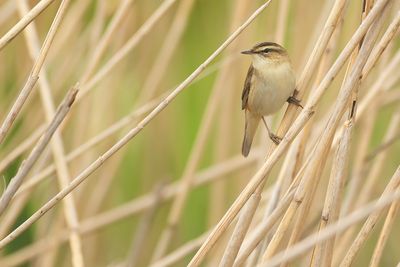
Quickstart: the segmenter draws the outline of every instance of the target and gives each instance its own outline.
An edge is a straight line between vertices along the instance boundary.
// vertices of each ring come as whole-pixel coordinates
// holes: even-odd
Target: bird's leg
[[[288,103],[293,104],[299,107],[303,108],[304,107],[300,104],[301,102],[300,100],[296,98],[296,96],[298,93],[297,89],[296,91],[295,89],[293,96],[290,96],[287,100]]]
[[[262,115],[262,119],[265,126],[269,135],[270,139],[277,145],[279,145],[279,144],[282,139],[278,136],[272,133],[269,128],[264,117]]]

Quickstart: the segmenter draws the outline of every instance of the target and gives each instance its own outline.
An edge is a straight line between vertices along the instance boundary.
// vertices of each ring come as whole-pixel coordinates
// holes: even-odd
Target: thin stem
[[[25,161],[21,165],[16,175],[12,178],[10,183],[3,194],[0,200],[0,216],[6,208],[19,187],[22,184],[23,180],[31,169],[50,141],[50,139],[69,111],[71,106],[75,99],[78,90],[74,87],[69,91],[61,104],[58,109],[51,123],[48,127],[45,132],[42,136]]]
[[[371,24],[385,6],[388,0],[379,0],[376,4],[365,20],[363,22],[346,46],[324,79],[315,91],[295,122],[291,126],[289,130],[278,147],[274,151],[261,168],[251,180],[224,216],[216,226],[210,235],[189,264],[189,266],[198,266],[206,254],[213,246],[250,197],[265,180],[266,175],[268,175],[272,167],[283,154],[290,143],[304,126],[314,112],[313,109],[322,96],[323,94],[355,47],[359,43]]]
[[[25,85],[22,90],[18,96],[11,109],[7,115],[0,129],[0,144],[3,142],[14,121],[21,110],[36,83],[38,79],[38,76],[43,65],[51,45],[53,41],[57,31],[59,28],[69,4],[70,0],[63,0],[61,3],[53,21],[47,34],[38,56],[36,59],[31,72]],[[17,26],[22,22],[23,28],[18,28],[18,33],[29,24],[32,20],[52,2],[51,0],[43,0],[36,5],[33,9],[24,16],[16,26]],[[1,38],[0,42],[0,51],[3,46],[1,44],[2,43]]]
[[[5,35],[0,38],[0,51],[12,40],[30,23],[45,10],[48,6],[54,2],[54,0],[42,0],[33,8],[22,18],[21,18],[19,22],[12,27]]]

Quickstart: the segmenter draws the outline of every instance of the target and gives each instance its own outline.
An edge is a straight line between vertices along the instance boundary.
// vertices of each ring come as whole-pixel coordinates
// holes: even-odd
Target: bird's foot
[[[293,95],[288,98],[287,101],[287,102],[303,109],[303,106],[301,104],[301,100],[297,99],[296,96],[298,95],[299,91],[296,89],[295,88]]]
[[[282,140],[282,138],[272,133],[270,133],[269,136],[272,141],[277,145],[279,145],[279,144]]]
[[[290,96],[287,100],[287,102],[294,105],[302,108],[303,110],[303,106],[301,105],[301,101],[294,96]]]

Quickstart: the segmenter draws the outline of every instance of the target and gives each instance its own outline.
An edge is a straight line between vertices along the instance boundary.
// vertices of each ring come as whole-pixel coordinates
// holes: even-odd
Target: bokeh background
[[[240,152],[244,123],[240,95],[250,59],[239,52],[261,41],[280,41],[288,50],[296,72],[300,74],[334,1],[297,0],[289,2],[286,19],[279,20],[279,1],[272,1],[269,7],[182,93],[126,146],[110,159],[73,193],[80,225],[84,259],[87,266],[120,266],[138,247],[134,244],[140,240],[140,254],[136,256],[136,266],[148,266],[167,221],[171,206],[171,198],[141,208],[148,199],[142,196],[160,196],[171,183],[178,183],[186,172],[197,178],[228,162],[233,170],[213,176],[212,180],[189,191],[169,252],[203,234],[219,220],[264,159],[267,135],[260,127],[256,143],[249,159],[242,159]],[[66,93],[75,83],[80,82],[81,90],[78,94],[78,99],[62,127],[62,139],[66,156],[123,118],[128,118],[126,125],[68,161],[71,179],[81,171],[132,128],[150,109],[137,116],[126,117],[141,108],[159,102],[164,93],[174,88],[197,68],[263,1],[233,0],[178,0],[173,2],[164,13],[110,71],[91,86],[87,86],[106,63],[135,35],[161,5],[169,1],[153,0],[112,1],[98,0],[74,0],[70,5],[45,62],[43,69],[47,77],[54,101],[58,105]],[[59,204],[2,251],[1,256],[5,261],[14,255],[17,259],[14,266],[71,266],[70,249],[65,234],[67,228],[63,213],[63,205]],[[2,169],[3,188],[15,174],[23,159],[27,156],[46,120],[37,84],[4,144],[0,148],[0,161],[5,159],[21,144],[36,133],[31,143]],[[0,118],[4,118],[25,82],[33,65],[24,35],[20,34],[0,52]],[[2,237],[26,219],[60,189],[54,172],[13,201],[17,213],[0,228]],[[379,107],[374,114],[372,135],[368,143],[367,153],[373,152],[382,142],[392,115],[400,110],[398,100]],[[336,58],[360,23],[362,1],[349,1],[332,58]],[[386,160],[380,174],[381,179],[370,199],[378,196],[400,162],[400,142],[394,142],[386,151]],[[6,33],[20,18],[18,1],[0,0],[0,34]],[[123,2],[128,2],[121,20],[105,46],[104,52],[90,74],[87,71],[93,56],[115,15]],[[333,104],[345,72],[343,69],[317,108],[316,121],[323,120]],[[60,2],[55,0],[34,22],[37,30],[39,43],[43,42]],[[393,266],[399,261],[398,248],[399,227],[394,227],[383,255],[382,266]],[[367,266],[379,232],[375,230],[354,266]],[[51,150],[47,149],[27,178],[28,180],[54,161]],[[357,122],[353,139],[358,140],[363,134],[363,128],[372,117],[365,115]],[[377,65],[381,69],[399,47],[400,43],[396,36],[389,51]],[[355,141],[347,171],[349,178],[353,170],[352,163],[358,147]],[[221,244],[208,259],[209,266],[217,266],[213,259],[224,248]],[[275,130],[285,109],[270,119]],[[171,266],[185,266],[194,253],[190,254]],[[326,188],[330,168],[329,164],[324,172],[321,187]],[[280,162],[273,171],[267,189],[271,186],[279,172]],[[388,11],[386,25],[394,14],[399,1]],[[315,197],[322,200],[315,206],[321,207],[324,197],[323,188]],[[372,84],[377,75],[371,75],[362,88]],[[39,245],[40,249],[30,254],[28,249]],[[23,1],[31,7],[38,1]],[[154,69],[165,63],[166,70]],[[398,81],[391,87],[398,91]],[[376,228],[380,230],[382,219]],[[192,159],[197,152],[198,159]],[[188,162],[196,162],[188,167]],[[97,222],[104,223],[96,227]]]

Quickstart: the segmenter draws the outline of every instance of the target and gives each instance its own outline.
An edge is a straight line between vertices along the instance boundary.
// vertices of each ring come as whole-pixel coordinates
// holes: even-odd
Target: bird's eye
[[[269,50],[271,49],[267,48],[261,51],[264,53],[267,53],[271,51]]]

